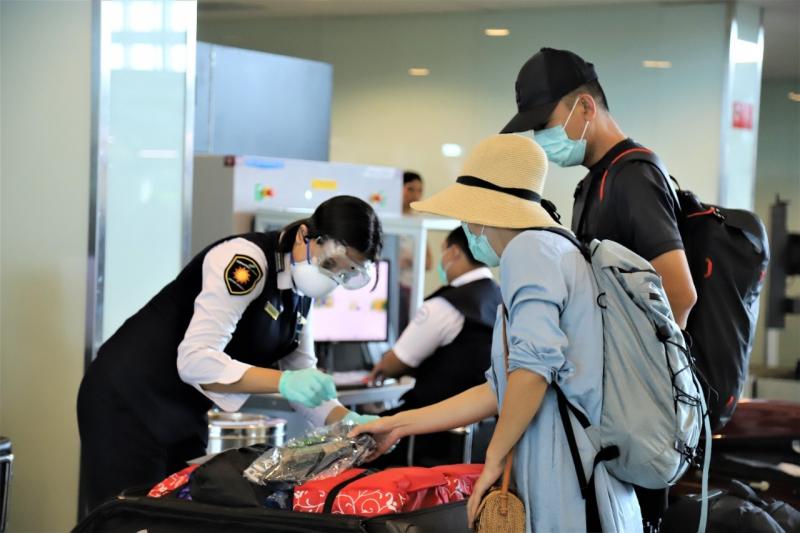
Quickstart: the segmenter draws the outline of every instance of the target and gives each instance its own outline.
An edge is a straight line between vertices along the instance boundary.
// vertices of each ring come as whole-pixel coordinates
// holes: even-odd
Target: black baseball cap
[[[541,48],[539,52],[533,55],[520,69],[515,86],[518,112],[500,133],[511,133],[542,129],[547,122],[554,108],[563,97],[583,85],[598,79],[593,64],[585,61],[575,53],[569,51],[550,48]]]

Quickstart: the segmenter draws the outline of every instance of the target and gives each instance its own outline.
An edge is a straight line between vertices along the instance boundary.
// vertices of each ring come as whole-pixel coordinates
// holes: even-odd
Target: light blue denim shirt
[[[525,231],[510,241],[500,258],[500,281],[503,301],[509,311],[509,370],[523,369],[542,375],[549,384],[556,379],[571,403],[583,411],[592,423],[599,422],[602,402],[603,348],[602,317],[596,302],[597,291],[590,268],[578,249],[564,237],[546,231]],[[525,503],[529,531],[585,532],[585,508],[558,409],[554,390],[549,387],[538,412],[515,448],[514,479],[520,495]],[[632,487],[611,477],[601,464],[595,471],[595,484],[603,532],[634,532],[642,530],[640,510]],[[503,346],[502,309],[499,309],[494,329],[492,352],[492,366],[487,372],[487,380],[498,395],[500,410],[515,407],[501,405],[506,386]],[[573,424],[588,480],[595,452],[579,423]]]

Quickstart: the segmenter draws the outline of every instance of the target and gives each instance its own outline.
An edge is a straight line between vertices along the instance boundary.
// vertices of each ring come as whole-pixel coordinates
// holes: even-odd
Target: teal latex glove
[[[337,395],[334,381],[332,377],[314,368],[307,368],[299,370],[288,370],[283,372],[278,385],[280,394],[291,402],[296,402],[310,408],[316,407],[325,401],[335,399]]]
[[[342,421],[347,422],[351,422],[357,425],[364,424],[379,418],[380,417],[376,415],[364,414],[360,414],[353,411],[349,411],[342,419]]]

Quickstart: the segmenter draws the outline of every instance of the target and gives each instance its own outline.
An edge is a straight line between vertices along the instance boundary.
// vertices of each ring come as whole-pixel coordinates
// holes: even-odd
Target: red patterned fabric
[[[201,465],[194,464],[187,467],[178,472],[171,475],[153,487],[148,494],[148,497],[152,497],[156,498],[164,496],[185,485],[189,481],[191,473]]]
[[[366,469],[352,468],[337,476],[327,478],[320,480],[312,480],[295,487],[293,495],[293,510],[298,511],[312,513],[322,513],[327,495],[337,485],[362,473]]]
[[[460,501],[469,498],[473,491],[475,483],[480,476],[483,469],[484,464],[458,464],[454,465],[447,465],[430,468],[430,470],[443,474],[447,480],[447,485],[448,497],[450,502]]]
[[[472,486],[482,470],[482,465],[452,465],[447,467],[427,468],[413,467],[393,468],[358,479],[343,488],[336,498],[332,510],[332,514],[345,514],[369,517],[387,514],[403,513],[465,499],[471,494]],[[294,493],[293,510],[301,512],[322,513],[327,495],[335,486],[362,473],[365,469],[351,469],[338,476],[321,480],[313,480],[295,488]]]

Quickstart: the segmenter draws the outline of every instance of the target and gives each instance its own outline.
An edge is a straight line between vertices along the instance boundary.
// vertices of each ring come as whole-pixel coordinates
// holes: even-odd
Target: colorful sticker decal
[[[384,207],[386,203],[386,197],[383,191],[379,191],[373,193],[369,195],[369,202],[372,204],[376,204],[382,207]]]
[[[326,190],[333,191],[337,190],[338,186],[338,182],[336,180],[315,178],[311,182],[311,190]]]
[[[257,183],[256,182],[254,192],[254,197],[256,201],[260,201],[266,198],[271,198],[275,197],[275,189],[271,187]]]

